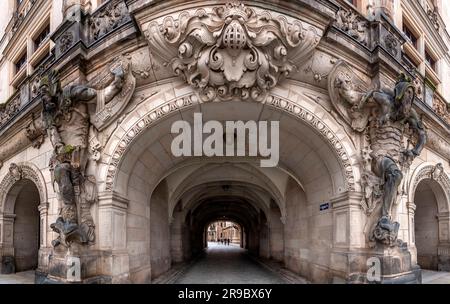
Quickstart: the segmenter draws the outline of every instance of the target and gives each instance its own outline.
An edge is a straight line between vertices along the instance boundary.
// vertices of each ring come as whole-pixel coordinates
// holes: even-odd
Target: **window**
[[[51,25],[47,24],[44,29],[40,32],[34,40],[34,42],[35,50],[39,48],[46,39],[50,33],[50,26]]]
[[[410,41],[417,50],[417,39],[416,37],[410,29],[404,23],[403,25],[403,31],[406,36]]]
[[[355,6],[356,6],[356,0],[346,0],[347,2]]]
[[[435,70],[436,66],[436,61],[428,51],[425,51],[425,60],[428,65],[434,70]]]
[[[427,83],[425,86],[425,103],[431,107],[433,107],[434,89]]]
[[[25,52],[16,62],[15,65],[16,69],[16,73],[20,71],[25,65],[27,61],[27,57]]]

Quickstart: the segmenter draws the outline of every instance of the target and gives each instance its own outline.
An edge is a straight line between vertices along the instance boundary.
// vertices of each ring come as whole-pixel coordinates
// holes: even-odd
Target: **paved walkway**
[[[223,245],[211,244],[207,251],[207,255],[199,260],[182,274],[175,282],[180,284],[193,283],[212,283],[225,284],[229,283],[240,284],[258,284],[263,283],[275,284],[286,283],[283,279],[274,273],[267,270],[249,258],[243,249],[233,245],[227,246]],[[0,275],[0,284],[34,284],[34,271],[28,271],[7,275]],[[450,272],[442,272],[427,270],[422,270],[422,284],[450,284]]]
[[[425,284],[450,284],[450,272],[440,272],[436,271],[426,270],[422,269],[422,283]]]
[[[234,245],[223,245],[209,242],[209,246],[204,257],[200,258],[197,262],[185,271],[175,282],[175,284],[282,284],[286,282],[280,277],[259,265],[246,255],[246,251]]]
[[[0,275],[0,284],[34,284],[35,280],[35,273],[32,269],[32,271],[28,271],[16,273],[17,274]]]

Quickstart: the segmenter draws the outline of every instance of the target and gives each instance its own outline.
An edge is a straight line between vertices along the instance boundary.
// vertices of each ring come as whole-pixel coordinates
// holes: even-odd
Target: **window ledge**
[[[433,84],[437,86],[437,85],[441,83],[439,77],[435,71],[426,63],[425,66],[426,72],[426,76],[431,80]]]
[[[31,56],[30,61],[29,59],[30,64],[34,67],[35,64],[44,56],[48,54],[50,50],[50,39],[48,36],[44,41],[34,52]]]
[[[11,84],[14,87],[18,87],[23,80],[25,79],[26,75],[27,68],[27,64],[28,63],[24,64],[20,70],[14,75],[12,79]]]

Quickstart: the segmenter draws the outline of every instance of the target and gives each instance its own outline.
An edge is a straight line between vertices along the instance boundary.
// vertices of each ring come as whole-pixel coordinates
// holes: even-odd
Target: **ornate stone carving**
[[[90,28],[90,36],[93,41],[97,40],[104,36],[111,31],[116,28],[130,20],[130,18],[126,4],[122,1],[110,1],[107,5],[99,10],[97,14],[93,15],[89,22]]]
[[[429,8],[428,7],[427,14],[429,18],[436,30],[439,30],[440,28],[439,22],[438,19],[438,13],[436,7],[433,7],[433,9]]]
[[[194,13],[187,11],[180,14],[177,19],[171,16],[164,18],[161,25],[156,21],[150,23],[146,33],[152,52],[164,60],[165,64],[170,66],[175,74],[183,76],[187,82],[199,90],[200,97],[204,101],[211,101],[217,97],[221,99],[229,99],[236,97],[247,99],[262,100],[269,90],[307,59],[319,42],[320,37],[314,27],[303,23],[297,20],[290,21],[285,17],[280,16],[275,18],[267,11],[257,13],[254,9],[239,3],[229,3],[225,5],[215,7],[210,11],[201,8]]]
[[[348,35],[356,40],[363,45],[367,45],[368,37],[368,21],[357,13],[353,11],[347,10],[340,8],[336,14],[336,20],[335,25],[337,27]]]
[[[20,98],[17,98],[17,97],[4,104],[0,104],[0,128],[4,125],[11,119],[19,112],[21,103]]]
[[[13,163],[12,163],[9,168],[9,172],[14,180],[16,181],[20,181],[22,178],[22,170],[17,164]]]
[[[356,74],[351,72],[351,68],[343,61],[338,61],[330,73],[329,78],[328,87],[330,94],[332,103],[335,109],[341,116],[355,131],[362,132],[367,126],[369,118],[369,111],[362,111],[359,109],[360,103],[366,93],[368,86],[367,82],[362,79]]]
[[[134,86],[129,86],[127,75],[131,75],[131,71],[126,73],[124,66],[120,64],[111,68],[109,85],[106,85],[100,90],[84,85],[69,85],[61,89],[57,73],[51,72],[41,79],[40,88],[43,106],[42,115],[42,124],[47,133],[54,148],[54,152],[50,162],[50,169],[54,183],[58,186],[57,192],[61,207],[58,219],[50,227],[58,234],[58,238],[52,242],[53,246],[63,245],[69,248],[73,242],[84,244],[90,244],[94,242],[95,234],[95,226],[89,209],[97,200],[97,191],[95,177],[85,175],[88,162],[93,157],[89,154],[92,150],[89,143],[89,132],[93,133],[92,125],[96,126],[96,121],[90,121],[90,114],[88,105],[97,97],[96,108],[101,110],[110,103],[125,102],[121,98],[130,94],[134,91]],[[99,126],[104,126],[107,122],[103,121]],[[123,105],[119,106],[123,109]]]
[[[97,97],[97,105],[95,114],[91,115],[91,121],[97,130],[101,131],[117,119],[129,102],[134,92],[136,85],[136,80],[132,72],[131,63],[125,58],[121,57],[113,60],[108,67],[109,69],[98,75],[95,79],[90,82],[90,86],[95,88],[98,92]]]
[[[433,101],[433,108],[437,115],[443,119],[445,121],[450,124],[450,112],[448,111],[448,107],[445,101],[441,99],[437,98],[434,98]]]
[[[72,46],[74,42],[74,37],[72,32],[68,31],[69,32],[65,32],[61,37],[59,41],[59,45],[60,53],[62,54],[66,52]]]
[[[57,221],[49,226],[60,235],[52,242],[53,246],[63,245],[70,247],[73,242],[78,242],[84,244],[94,241],[93,236],[94,225],[89,222],[78,222],[78,205],[82,210],[82,206],[93,202],[87,201],[86,190],[86,178],[84,172],[87,165],[87,139],[89,126],[87,102],[96,97],[96,90],[82,85],[70,85],[61,90],[57,73],[52,73],[42,78],[40,88],[42,96],[43,109],[42,114],[43,124],[54,148],[54,152],[50,162],[50,170],[52,174],[52,180],[58,185],[57,194],[62,205]]]
[[[415,96],[415,88],[410,79],[401,74],[393,89],[369,90],[367,94],[362,94],[365,85],[367,90],[369,84],[360,81],[347,65],[341,63],[336,66],[332,72],[329,81],[329,85],[332,102],[336,110],[354,130],[365,133],[366,144],[362,152],[362,185],[366,195],[362,204],[364,210],[370,215],[372,211],[379,207],[381,215],[370,233],[369,240],[392,246],[402,243],[397,238],[399,224],[392,221],[391,216],[392,205],[397,201],[398,189],[403,177],[402,173],[408,169],[413,159],[421,153],[426,141],[426,133],[421,121],[412,106]],[[414,147],[404,146],[404,137],[409,129],[417,136]],[[358,91],[354,88],[356,80],[360,83]]]
[[[431,175],[432,179],[437,180],[441,177],[444,172],[444,169],[442,163],[438,163],[433,169],[431,173]]]
[[[36,125],[36,121],[33,114],[32,116],[32,120],[30,123],[26,128],[26,133],[27,137],[31,142],[33,147],[37,149],[41,146],[44,141],[44,134],[42,128]]]
[[[396,38],[392,33],[388,33],[383,39],[385,47],[386,47],[387,51],[395,57],[397,56],[398,52],[397,48],[398,46],[398,42]]]

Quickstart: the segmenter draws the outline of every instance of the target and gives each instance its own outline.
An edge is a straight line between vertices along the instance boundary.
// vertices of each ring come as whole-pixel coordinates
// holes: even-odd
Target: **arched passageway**
[[[435,181],[431,179],[424,179],[417,186],[414,197],[414,203],[416,207],[414,219],[414,227],[415,243],[417,251],[417,263],[421,268],[431,270],[439,270],[439,247],[440,243],[439,234],[439,207],[445,205],[445,196],[440,185]]]
[[[8,207],[11,209],[5,212],[11,214],[13,218],[13,235],[12,242],[14,255],[15,271],[18,272],[37,269],[38,265],[38,256],[40,240],[40,216],[38,208],[40,202],[40,198],[38,190],[34,183],[28,179],[23,179],[14,184],[7,196]]]
[[[148,282],[165,273],[175,264],[188,261],[204,251],[207,246],[207,224],[222,218],[238,223],[242,229],[242,249],[253,255],[281,262],[289,269],[313,281],[331,281],[331,253],[334,240],[332,210],[318,208],[322,204],[347,191],[350,173],[343,168],[341,157],[335,150],[345,148],[337,141],[330,145],[328,138],[341,138],[345,135],[321,134],[327,127],[321,123],[314,125],[321,130],[316,130],[292,115],[261,104],[230,101],[222,103],[208,103],[172,114],[144,131],[131,143],[121,158],[114,183],[114,190],[128,199],[126,246],[129,258],[130,278],[132,282]],[[228,121],[279,121],[279,163],[274,167],[260,167],[259,157],[239,156],[207,156],[175,157],[170,148],[175,135],[171,133],[171,127],[174,122],[182,120],[192,123],[193,114],[201,110],[203,122],[214,120],[224,123]]]

